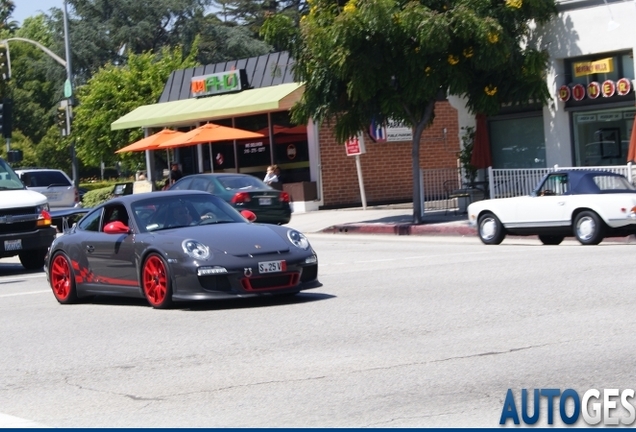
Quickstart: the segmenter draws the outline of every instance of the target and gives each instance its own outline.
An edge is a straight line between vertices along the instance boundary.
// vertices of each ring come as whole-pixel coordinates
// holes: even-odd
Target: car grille
[[[252,277],[248,278],[242,278],[241,281],[243,288],[247,291],[255,291],[273,289],[280,289],[292,287],[298,284],[300,274],[296,272],[290,274]]]
[[[216,291],[231,292],[231,285],[229,280],[227,276],[219,275],[207,275],[205,276],[199,276],[199,281],[201,285],[205,290]]]
[[[317,279],[318,267],[317,263],[316,265],[312,265],[310,266],[304,267],[301,275],[301,282],[308,282]]]
[[[23,207],[21,208],[4,209],[0,210],[0,234],[15,233],[30,232],[37,229],[36,223],[39,215],[36,212],[36,207]]]

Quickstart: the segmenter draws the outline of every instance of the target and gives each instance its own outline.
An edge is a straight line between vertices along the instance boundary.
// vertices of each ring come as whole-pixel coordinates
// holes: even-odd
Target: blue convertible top
[[[634,188],[622,174],[607,171],[593,170],[560,170],[555,173],[564,173],[568,175],[568,180],[571,194],[590,194],[613,193],[632,193],[636,192]],[[616,177],[622,179],[612,183],[610,187],[602,189],[599,185],[607,182],[599,182],[597,177]],[[618,187],[625,185],[626,188]]]

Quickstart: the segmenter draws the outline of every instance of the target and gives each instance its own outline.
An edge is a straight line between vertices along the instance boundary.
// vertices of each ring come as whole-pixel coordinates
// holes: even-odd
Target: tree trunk
[[[420,224],[422,221],[423,207],[420,173],[420,148],[421,136],[426,127],[430,124],[430,120],[434,110],[435,104],[435,100],[433,100],[428,102],[421,118],[414,128],[414,132],[412,144],[412,164],[413,186],[413,224]]]

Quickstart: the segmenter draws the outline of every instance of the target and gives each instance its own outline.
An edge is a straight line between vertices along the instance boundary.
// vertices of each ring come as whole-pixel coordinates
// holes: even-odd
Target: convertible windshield
[[[25,189],[24,185],[17,175],[12,169],[4,160],[0,159],[0,189],[5,190],[16,190]]]
[[[207,194],[168,196],[161,194],[156,194],[156,196],[133,203],[131,207],[138,226],[142,232],[148,232],[164,229],[185,227],[208,224],[231,223],[245,223],[246,219],[227,203],[218,197]]]

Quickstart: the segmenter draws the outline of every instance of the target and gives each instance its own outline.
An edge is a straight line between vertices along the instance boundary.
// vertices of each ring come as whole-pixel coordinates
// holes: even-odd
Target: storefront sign
[[[601,121],[614,121],[621,120],[623,115],[619,112],[609,112],[607,113],[602,113],[598,114],[598,120]]]
[[[297,147],[293,144],[289,144],[287,147],[287,157],[291,160],[295,159],[297,151],[296,148]]]
[[[572,89],[572,95],[575,101],[581,101],[585,96],[586,92],[585,87],[581,84],[576,84]]]
[[[587,94],[590,99],[597,99],[600,94],[600,87],[599,83],[594,81],[594,82],[589,83],[587,87]]]
[[[611,97],[615,94],[616,86],[613,80],[607,80],[603,82],[602,87],[602,91],[603,97]]]
[[[362,135],[358,135],[349,139],[345,142],[346,152],[347,156],[353,156],[362,154],[367,153],[364,144],[364,140]]]
[[[594,122],[597,120],[597,116],[592,114],[588,114],[590,115],[582,115],[578,116],[577,123],[587,123]]]
[[[566,102],[570,99],[571,95],[570,87],[566,85],[562,85],[559,89],[559,99],[564,102]]]
[[[252,143],[248,143],[244,145],[243,155],[244,154],[251,154],[264,152],[267,150],[264,146],[263,142],[256,142]]]
[[[231,92],[235,92],[243,90],[247,85],[247,76],[244,69],[236,70],[217,73],[201,76],[196,76],[191,78],[191,93],[193,97],[206,96]]]
[[[620,96],[624,96],[628,94],[631,90],[631,82],[629,79],[625,78],[621,78],[616,84],[617,94]]]
[[[369,134],[377,143],[392,142],[397,142],[412,141],[413,137],[412,128],[399,121],[390,120],[384,125],[374,122],[370,125]]]
[[[582,62],[574,63],[574,73],[575,77],[579,77],[594,74],[604,74],[608,73],[613,72],[613,58],[608,58],[600,60],[591,62]]]

